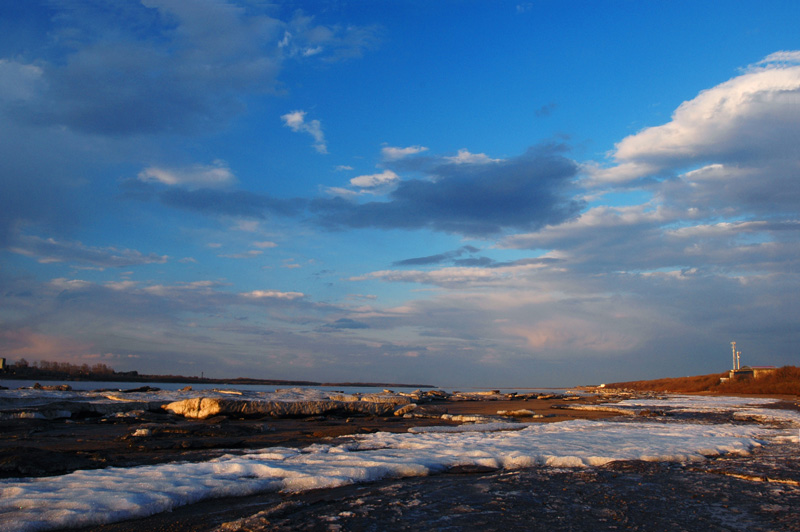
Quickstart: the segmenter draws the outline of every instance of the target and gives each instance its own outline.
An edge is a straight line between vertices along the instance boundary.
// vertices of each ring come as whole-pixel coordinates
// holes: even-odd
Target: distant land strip
[[[192,376],[172,375],[155,375],[141,374],[136,371],[122,372],[115,371],[103,365],[88,368],[67,364],[42,362],[46,368],[36,367],[26,363],[10,365],[0,372],[0,379],[7,380],[48,380],[103,382],[140,382],[163,383],[198,384],[256,385],[265,386],[308,386],[331,387],[371,387],[436,388],[432,385],[424,384],[391,383],[377,382],[348,382],[336,383],[299,380],[261,379],[251,378],[209,378]]]

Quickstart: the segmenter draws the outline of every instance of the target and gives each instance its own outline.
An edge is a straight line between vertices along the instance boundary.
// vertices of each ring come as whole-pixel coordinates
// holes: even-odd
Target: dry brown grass
[[[715,374],[677,378],[668,378],[653,380],[611,383],[606,385],[611,388],[623,388],[641,391],[652,391],[686,393],[708,392],[724,394],[740,393],[745,394],[763,394],[800,395],[800,368],[793,366],[783,366],[772,373],[762,376],[757,379],[749,378],[740,378],[720,384],[720,377],[727,377],[728,373]]]

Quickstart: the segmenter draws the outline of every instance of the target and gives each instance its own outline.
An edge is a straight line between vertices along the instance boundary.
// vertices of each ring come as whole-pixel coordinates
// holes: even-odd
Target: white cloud
[[[78,290],[86,288],[92,286],[91,282],[75,279],[57,278],[50,281],[50,285],[57,289],[62,290]]]
[[[693,99],[682,103],[673,113],[671,121],[663,125],[647,128],[618,142],[612,155],[617,164],[611,168],[597,170],[592,176],[597,183],[609,183],[629,181],[666,171],[672,171],[703,163],[718,163],[748,165],[796,157],[797,138],[800,133],[800,65],[796,65],[800,52],[791,51],[774,54],[759,62],[760,68],[749,68],[745,73],[712,88],[702,91]]]
[[[130,290],[136,287],[138,283],[134,281],[120,281],[116,282],[108,282],[104,284],[104,286],[113,290],[121,291]]]
[[[245,297],[258,300],[263,299],[269,299],[292,300],[304,298],[305,294],[298,292],[284,292],[272,290],[256,290],[254,291],[248,292],[241,294]]]
[[[536,261],[532,261],[513,265],[489,268],[473,267],[448,267],[432,270],[385,270],[372,272],[364,275],[351,277],[349,281],[360,281],[376,279],[389,282],[406,282],[426,284],[449,288],[462,288],[466,286],[478,286],[504,284],[511,282],[527,272],[543,268],[543,263]]]
[[[349,181],[351,185],[362,189],[384,189],[393,185],[399,180],[399,176],[394,172],[390,170],[386,170],[383,172],[378,174],[364,175],[353,178]]]
[[[444,159],[451,163],[458,164],[486,164],[495,162],[499,162],[503,159],[493,159],[482,153],[473,154],[466,149],[459,149],[457,156],[444,157]]]
[[[383,159],[389,161],[394,161],[413,155],[427,151],[427,147],[417,145],[403,148],[395,147],[384,147],[381,151]]]
[[[800,64],[800,51],[779,51],[769,55],[754,66],[749,67],[749,71],[759,67],[763,67],[776,64],[780,65],[793,64]]]
[[[346,198],[351,199],[359,195],[359,192],[349,189],[341,187],[324,187],[323,191],[330,196]]]
[[[305,117],[307,113],[301,110],[296,110],[281,116],[285,126],[290,128],[295,132],[303,132],[311,135],[314,139],[314,148],[320,153],[324,154],[328,153],[325,138],[319,120],[313,120],[306,122]]]
[[[252,244],[256,247],[264,249],[267,248],[273,248],[278,246],[275,242],[267,241],[258,241],[260,242],[255,242]]]
[[[215,160],[209,165],[197,164],[182,168],[171,168],[149,167],[141,171],[138,175],[138,179],[145,182],[156,182],[170,186],[179,186],[197,188],[216,188],[228,186],[236,182],[235,176],[225,162],[220,160]]]

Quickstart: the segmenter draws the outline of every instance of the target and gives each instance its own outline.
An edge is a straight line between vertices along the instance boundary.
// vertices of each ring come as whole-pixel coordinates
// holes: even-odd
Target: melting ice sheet
[[[559,467],[581,467],[628,459],[671,461],[701,460],[705,457],[729,453],[746,453],[760,444],[758,438],[782,432],[754,424],[694,424],[682,422],[638,422],[628,423],[577,420],[554,424],[531,424],[520,430],[452,432],[440,431],[401,434],[379,433],[361,436],[353,442],[336,446],[317,444],[303,449],[275,448],[238,455],[228,455],[202,463],[175,463],[151,466],[83,471],[56,477],[0,480],[0,530],[21,532],[73,526],[84,526],[149,515],[212,497],[239,496],[270,490],[298,491],[330,487],[391,477],[423,476],[457,466],[471,465],[510,468],[544,465]],[[729,411],[743,408],[738,405],[729,405]]]

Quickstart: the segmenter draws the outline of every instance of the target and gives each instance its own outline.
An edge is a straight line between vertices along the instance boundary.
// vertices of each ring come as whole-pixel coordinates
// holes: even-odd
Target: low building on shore
[[[778,370],[775,366],[742,366],[741,368],[734,370],[730,370],[729,375],[729,380],[737,379],[752,378],[757,379]]]

